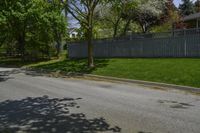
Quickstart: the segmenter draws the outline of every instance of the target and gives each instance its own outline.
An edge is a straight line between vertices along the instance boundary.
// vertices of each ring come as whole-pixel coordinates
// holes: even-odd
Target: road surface
[[[53,78],[37,75],[30,73],[15,71],[8,69],[0,68],[0,132],[13,133],[52,133],[111,133],[115,132],[126,133],[200,133],[200,98],[198,95],[194,95],[180,91],[170,89],[168,90],[164,90],[156,88],[151,88],[135,84],[127,84],[113,83],[101,81],[92,81],[80,79],[71,79]]]

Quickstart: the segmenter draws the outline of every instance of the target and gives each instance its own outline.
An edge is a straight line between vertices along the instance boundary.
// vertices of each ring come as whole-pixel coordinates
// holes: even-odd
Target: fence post
[[[133,35],[131,31],[129,35],[130,36],[130,40],[132,40]]]
[[[186,30],[184,28],[184,55],[186,58],[187,54],[187,43],[186,34]]]
[[[173,21],[172,25],[172,29],[171,31],[172,33],[172,37],[174,37],[174,35],[175,23]]]

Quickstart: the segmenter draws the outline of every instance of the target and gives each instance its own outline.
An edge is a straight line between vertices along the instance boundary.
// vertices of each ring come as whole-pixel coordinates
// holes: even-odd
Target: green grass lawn
[[[85,73],[89,73],[99,75],[110,76],[122,78],[142,80],[158,82],[189,86],[198,87],[200,88],[200,59],[186,58],[187,59],[179,58],[161,58],[163,59],[157,58],[149,58],[143,59],[139,58],[133,59],[95,59],[96,69],[87,69],[87,59],[75,60],[71,60],[63,58],[53,60],[36,63],[28,63],[24,66],[35,68],[45,69],[55,71],[74,72]]]
[[[110,76],[124,78],[142,80],[150,81],[167,83],[180,85],[184,85],[196,87],[200,87],[200,59],[113,59],[109,60],[108,65],[102,68],[98,68],[94,71],[92,73],[94,74]]]
[[[85,59],[79,60],[61,60],[57,62],[44,64],[42,63],[35,65],[34,68],[39,68],[51,70],[55,71],[59,70],[67,72],[73,72],[88,73],[107,76],[111,76],[115,77],[133,79],[150,81],[167,83],[180,85],[184,85],[196,87],[200,87],[200,59],[190,59],[192,58],[185,59],[181,58],[175,59],[165,58],[167,59],[99,59],[95,60],[96,65],[96,69],[90,69],[86,68],[87,64]]]

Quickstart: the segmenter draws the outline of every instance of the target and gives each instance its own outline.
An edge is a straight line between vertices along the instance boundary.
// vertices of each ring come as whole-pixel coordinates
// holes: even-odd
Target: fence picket
[[[150,38],[131,38],[131,40],[113,40],[95,41],[93,42],[94,46],[94,56],[97,57],[106,57],[110,58],[121,57],[174,57],[200,57],[200,36],[199,34],[195,34],[178,36],[176,35],[180,33],[176,33],[174,37]],[[70,43],[68,48],[69,58],[83,58],[87,57],[87,43],[85,42],[73,42],[75,43]]]

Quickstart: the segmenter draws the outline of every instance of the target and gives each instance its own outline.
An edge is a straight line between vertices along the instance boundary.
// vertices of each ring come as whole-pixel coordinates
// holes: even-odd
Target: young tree
[[[160,17],[159,21],[159,25],[157,25],[151,29],[154,32],[164,32],[169,31],[173,29],[173,23],[180,22],[180,16],[176,7],[173,2],[173,0],[167,0],[165,4],[165,7],[163,12]]]
[[[175,12],[176,8],[173,2],[173,0],[167,0],[165,4],[164,10],[162,15],[161,16],[161,20],[164,22],[169,21],[167,20],[171,19],[173,13]]]
[[[186,16],[194,13],[195,11],[194,5],[192,1],[190,0],[182,0],[182,4],[180,4],[179,9],[182,16]]]

